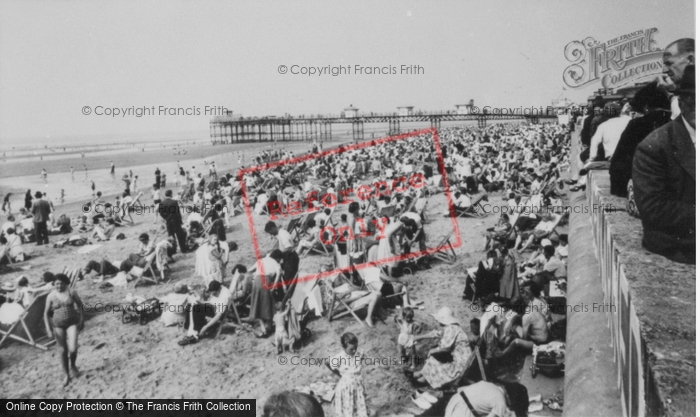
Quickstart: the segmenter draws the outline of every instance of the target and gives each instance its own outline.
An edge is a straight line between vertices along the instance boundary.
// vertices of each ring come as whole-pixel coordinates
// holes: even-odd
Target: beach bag
[[[159,317],[162,312],[158,298],[151,298],[139,304],[134,303],[123,310],[122,319],[122,323],[126,324],[139,322],[137,323],[144,325],[156,318]]]

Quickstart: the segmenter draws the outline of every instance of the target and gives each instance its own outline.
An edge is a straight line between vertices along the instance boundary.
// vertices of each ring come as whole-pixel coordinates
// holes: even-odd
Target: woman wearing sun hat
[[[438,347],[431,349],[425,365],[422,370],[414,374],[418,382],[426,382],[434,389],[439,389],[445,385],[459,380],[466,370],[469,358],[472,352],[466,333],[462,330],[457,319],[453,315],[451,309],[443,306],[433,317],[437,320],[441,327],[441,338]]]

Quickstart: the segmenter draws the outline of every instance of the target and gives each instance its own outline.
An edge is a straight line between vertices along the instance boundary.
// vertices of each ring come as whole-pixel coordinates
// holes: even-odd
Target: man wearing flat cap
[[[674,261],[695,264],[695,189],[696,185],[695,158],[695,65],[687,65],[678,87],[672,92],[677,95],[681,113],[680,117],[652,132],[637,147],[633,163],[633,174],[634,198],[644,227],[643,246],[650,251],[664,256]]]
[[[49,243],[47,221],[49,220],[49,216],[51,212],[51,208],[49,202],[43,199],[43,194],[39,190],[35,194],[35,199],[30,210],[33,217],[34,228],[35,232],[36,244],[38,246]]]

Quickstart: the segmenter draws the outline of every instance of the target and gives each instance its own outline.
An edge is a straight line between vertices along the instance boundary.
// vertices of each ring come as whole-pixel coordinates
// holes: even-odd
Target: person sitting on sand
[[[472,203],[470,198],[467,193],[456,192],[454,195],[454,207],[456,213],[460,213],[468,210],[472,208]],[[442,214],[446,217],[452,216],[450,210],[447,210]]]
[[[155,242],[150,239],[148,233],[142,233],[139,237],[139,241],[138,252],[129,254],[128,258],[121,263],[120,268],[123,271],[128,271],[135,266],[142,268],[146,265],[151,257],[155,256]]]
[[[298,255],[301,255],[306,249],[310,248],[315,244],[316,240],[320,233],[320,228],[318,227],[315,219],[312,219],[307,222],[307,234],[302,238],[300,240],[295,250]]]
[[[110,239],[115,229],[115,222],[113,218],[108,218],[105,220],[104,218],[99,224],[95,226],[91,235],[92,238],[95,238],[99,241],[106,241]]]
[[[65,214],[61,214],[54,227],[49,230],[49,235],[54,235],[67,234],[72,232],[71,221],[69,217]]]
[[[424,367],[413,375],[418,383],[427,383],[436,390],[461,378],[466,370],[472,351],[469,344],[469,338],[459,325],[459,321],[454,317],[450,308],[443,307],[433,316],[441,327],[441,331],[433,331],[421,336],[420,339],[441,338],[438,346],[430,350]]]
[[[193,294],[188,298],[187,315],[184,328],[187,329],[187,335],[177,343],[182,346],[190,344],[197,343],[201,337],[205,336],[216,324],[218,324],[225,313],[231,297],[231,294],[228,288],[222,286],[221,282],[217,281],[211,281],[208,286],[207,291],[200,297]],[[210,316],[210,320],[206,319]]]
[[[28,213],[23,207],[20,211],[20,213],[22,220],[19,221],[19,225],[16,231],[21,238],[24,243],[31,242],[35,242],[36,237],[35,234],[35,227],[32,214]]]
[[[4,235],[7,234],[7,230],[11,228],[16,230],[17,227],[16,224],[14,215],[11,214],[7,216],[7,220],[2,226],[0,230],[0,235]]]
[[[9,296],[8,300],[19,304],[26,310],[31,304],[34,298],[32,294],[28,285],[29,282],[27,276],[21,275],[16,281],[16,289]]]
[[[5,236],[0,237],[0,254],[5,254],[10,257],[12,261],[17,262],[21,262],[25,260],[25,253],[24,249],[22,245],[22,240],[20,236],[16,234],[14,228],[9,228]],[[0,260],[1,262],[4,258]]]
[[[524,315],[518,315],[513,318],[511,329],[504,342],[505,349],[501,352],[495,354],[496,357],[504,356],[514,351],[518,348],[522,348],[526,352],[532,352],[533,346],[545,344],[549,341],[549,330],[546,318],[543,314],[538,311],[528,309]]]
[[[500,241],[504,239],[510,234],[512,227],[510,223],[510,219],[507,213],[502,213],[497,224],[493,227],[489,228],[484,232],[482,233],[485,239],[484,250],[494,249],[494,245]]]
[[[553,227],[557,220],[556,216],[552,214],[545,214],[532,230],[516,229],[517,236],[516,238],[515,249],[520,253],[526,250],[536,239],[540,239],[550,234]],[[522,248],[518,249],[523,241],[524,240],[525,242]]]

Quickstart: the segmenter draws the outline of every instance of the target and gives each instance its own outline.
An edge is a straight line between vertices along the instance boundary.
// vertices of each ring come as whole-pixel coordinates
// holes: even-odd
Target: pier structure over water
[[[213,144],[277,141],[295,141],[314,140],[322,142],[331,141],[333,124],[351,124],[352,139],[356,142],[363,141],[365,124],[385,124],[388,128],[388,134],[398,134],[401,130],[401,123],[423,123],[431,127],[440,128],[442,123],[449,122],[477,121],[479,127],[485,127],[489,121],[528,120],[532,123],[538,123],[542,120],[557,122],[557,115],[533,115],[515,114],[509,115],[477,113],[478,108],[472,107],[473,101],[468,105],[458,105],[456,111],[423,112],[414,110],[409,106],[400,107],[398,113],[361,113],[352,105],[339,115],[322,115],[282,116],[244,117],[232,114],[214,117],[210,122],[210,137]]]

